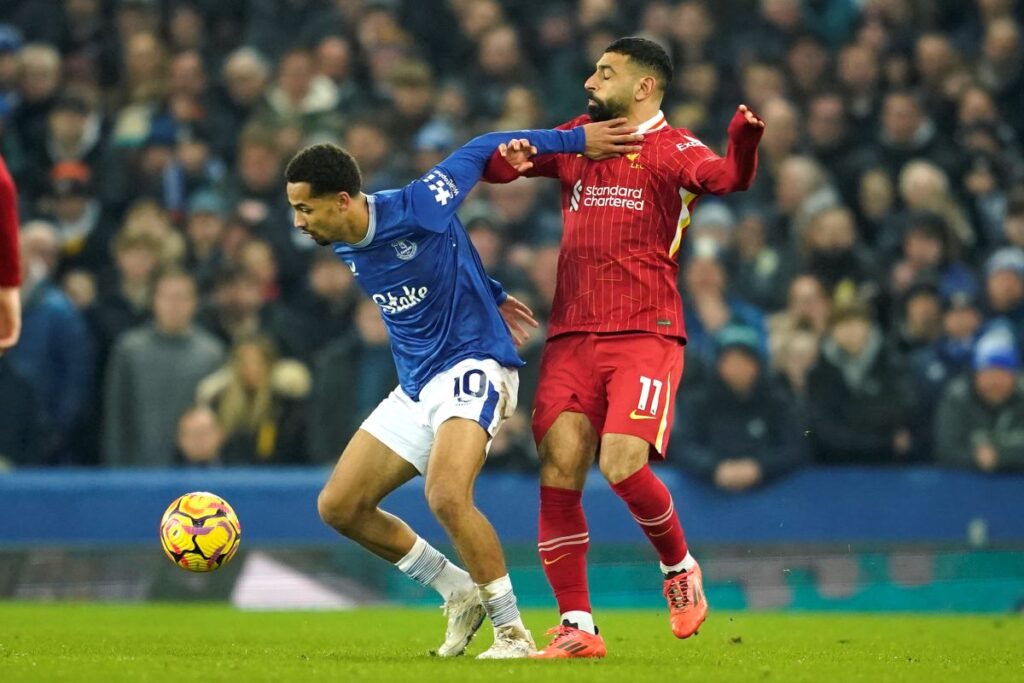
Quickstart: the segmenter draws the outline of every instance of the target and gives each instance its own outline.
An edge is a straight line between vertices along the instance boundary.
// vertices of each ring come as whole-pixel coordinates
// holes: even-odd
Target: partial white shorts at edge
[[[519,381],[517,369],[505,367],[490,359],[466,359],[431,379],[421,390],[419,401],[413,401],[399,386],[384,399],[363,423],[361,427],[415,467],[421,474],[425,474],[436,431],[445,421],[454,417],[469,419],[479,423],[493,439],[505,420],[513,414],[516,408]]]

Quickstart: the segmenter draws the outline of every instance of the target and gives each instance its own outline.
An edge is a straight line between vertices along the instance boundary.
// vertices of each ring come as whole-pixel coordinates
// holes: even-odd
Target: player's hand
[[[499,145],[498,150],[501,156],[520,174],[524,173],[535,166],[529,159],[537,154],[538,150],[526,139],[513,139],[508,143]]]
[[[759,141],[764,131],[766,125],[764,121],[760,118],[744,104],[740,104],[728,128],[728,136],[731,141]]]
[[[21,305],[19,287],[0,287],[0,351],[9,349],[16,345],[19,339],[21,330]]]
[[[637,133],[638,128],[634,126],[627,126],[627,118],[619,118],[607,121],[587,123],[583,126],[586,139],[585,156],[592,160],[601,160],[640,152],[642,148],[639,143],[643,141],[643,134]]]
[[[508,294],[506,299],[499,308],[512,336],[516,346],[520,346],[528,340],[530,336],[528,330],[523,326],[526,325],[535,328],[539,328],[539,323],[533,316],[533,311],[522,302]]]

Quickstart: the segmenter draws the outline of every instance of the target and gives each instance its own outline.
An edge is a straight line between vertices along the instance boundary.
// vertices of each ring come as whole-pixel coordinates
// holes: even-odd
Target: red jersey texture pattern
[[[561,182],[563,229],[556,288],[549,326],[549,338],[572,332],[603,333],[633,331],[649,332],[686,339],[682,305],[677,286],[678,252],[696,200],[703,193],[719,194],[748,188],[756,170],[756,148],[761,131],[746,131],[740,113],[730,126],[730,148],[728,156],[720,157],[685,129],[671,129],[661,112],[639,127],[644,136],[640,153],[596,162],[581,155],[543,155],[533,159],[534,167],[524,175],[558,178]],[[490,182],[509,182],[519,175],[497,152],[490,162],[483,178]],[[558,127],[565,130],[591,122],[586,114]]]

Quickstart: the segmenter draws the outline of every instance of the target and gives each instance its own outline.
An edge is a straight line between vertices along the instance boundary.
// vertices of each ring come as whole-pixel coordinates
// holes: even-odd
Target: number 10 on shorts
[[[637,410],[642,412],[646,411],[656,416],[660,400],[663,386],[663,381],[644,376],[640,376],[641,390]],[[652,387],[653,389],[653,398],[652,395]]]

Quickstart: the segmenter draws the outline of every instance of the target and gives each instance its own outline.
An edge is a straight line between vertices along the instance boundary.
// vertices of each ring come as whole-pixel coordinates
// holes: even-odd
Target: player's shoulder
[[[675,152],[684,152],[691,149],[698,148],[705,148],[708,146],[701,140],[690,130],[686,128],[666,128],[658,132],[658,134],[652,141]]]

